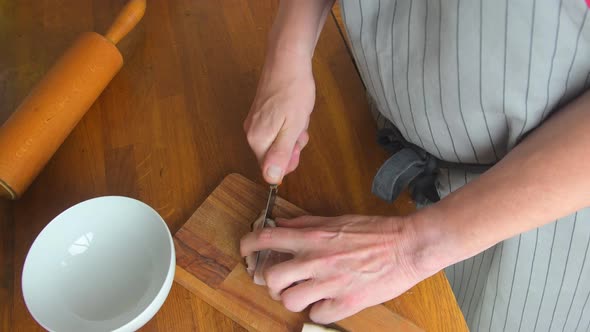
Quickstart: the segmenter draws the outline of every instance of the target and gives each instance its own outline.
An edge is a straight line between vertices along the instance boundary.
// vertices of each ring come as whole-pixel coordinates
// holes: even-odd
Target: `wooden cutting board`
[[[300,331],[304,322],[309,322],[308,311],[293,313],[285,309],[280,303],[270,298],[265,287],[254,284],[245,269],[244,263],[239,251],[239,239],[250,230],[250,225],[260,213],[266,201],[268,188],[256,184],[238,174],[229,174],[174,236],[177,261],[175,280],[189,290],[250,331]],[[367,309],[353,316],[335,323],[340,329],[348,331],[423,331],[412,323],[382,305],[378,305]],[[307,214],[303,210],[277,196],[273,215],[279,217],[293,217]]]

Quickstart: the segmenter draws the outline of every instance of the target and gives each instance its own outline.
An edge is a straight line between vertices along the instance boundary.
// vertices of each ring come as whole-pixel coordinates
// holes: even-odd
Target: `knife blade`
[[[264,219],[262,225],[263,229],[266,225],[266,221],[272,217],[272,212],[278,190],[278,186],[277,184],[273,184],[271,185],[270,186],[270,190],[268,198],[264,212]]]
[[[270,190],[266,205],[265,207],[263,220],[259,227],[258,226],[257,230],[260,230],[266,227],[267,221],[269,219],[271,219],[272,212],[274,205],[278,189],[278,185],[274,184],[275,185],[270,185]],[[257,266],[260,259],[260,252],[259,250],[256,254],[255,262],[255,266]]]

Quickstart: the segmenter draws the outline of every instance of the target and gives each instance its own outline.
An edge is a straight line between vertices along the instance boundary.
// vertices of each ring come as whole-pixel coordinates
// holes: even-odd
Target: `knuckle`
[[[257,143],[259,140],[260,135],[259,135],[257,131],[246,129],[246,136],[248,143],[252,144],[250,145]]]
[[[258,110],[255,111],[249,114],[249,124],[252,125],[262,122],[262,120],[266,117],[265,114],[258,109]]]
[[[261,230],[258,236],[258,238],[260,241],[267,242],[272,240],[275,232],[273,227],[266,227]]]

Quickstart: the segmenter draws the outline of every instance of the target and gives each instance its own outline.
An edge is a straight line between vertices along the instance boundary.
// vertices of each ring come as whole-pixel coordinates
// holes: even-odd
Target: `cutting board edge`
[[[201,299],[247,330],[251,332],[265,332],[260,330],[255,329],[246,322],[240,319],[239,315],[234,315],[233,313],[218,302],[213,299],[215,297],[224,296],[220,294],[186,270],[178,265],[177,264],[175,274],[174,281],[192,293],[196,295]],[[209,294],[209,292],[214,293],[216,294]],[[193,284],[196,283],[198,287]]]

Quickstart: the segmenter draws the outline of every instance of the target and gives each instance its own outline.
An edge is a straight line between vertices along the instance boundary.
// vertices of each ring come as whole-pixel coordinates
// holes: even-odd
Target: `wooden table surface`
[[[144,201],[159,212],[174,233],[228,173],[237,172],[262,184],[257,163],[246,142],[242,126],[255,92],[258,77],[263,61],[267,35],[278,1],[198,0],[150,0],[142,23],[120,45],[126,62],[124,66],[22,198],[15,202],[0,201],[0,331],[34,331],[40,329],[26,309],[21,292],[20,277],[26,254],[35,237],[50,220],[66,208],[83,200],[102,195],[125,195]],[[299,169],[287,177],[281,188],[281,195],[303,209],[319,215],[336,215],[352,213],[399,215],[411,213],[413,206],[405,193],[395,204],[383,203],[370,193],[372,176],[388,155],[375,144],[375,125],[369,113],[363,87],[336,19],[331,15],[321,36],[314,60],[317,100],[310,127],[310,143],[304,151]],[[79,33],[90,30],[104,32],[125,0],[56,0],[52,1],[2,1],[0,7],[0,123],[5,121],[35,83]],[[444,274],[439,272],[386,305],[428,331],[463,331],[467,329]],[[148,331],[244,331],[240,326],[176,283],[162,309],[142,330]]]

